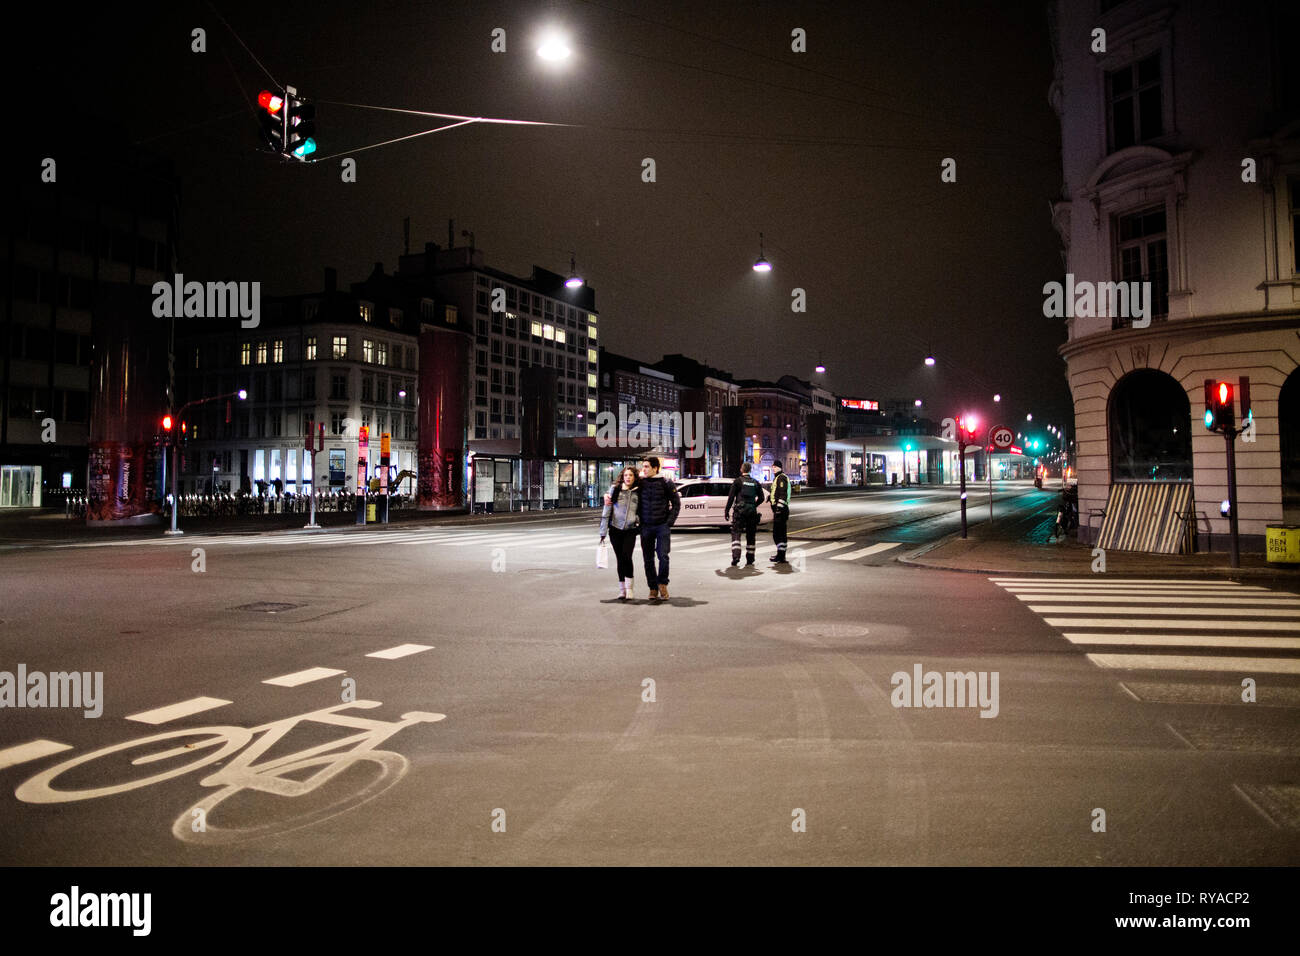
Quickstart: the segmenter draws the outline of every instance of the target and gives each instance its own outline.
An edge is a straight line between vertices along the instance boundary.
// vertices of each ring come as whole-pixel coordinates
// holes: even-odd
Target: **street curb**
[[[1149,572],[1135,571],[1119,573],[1105,573],[1104,579],[1121,579],[1126,577],[1145,576],[1167,577],[1172,578],[1206,576],[1222,577],[1228,580],[1263,580],[1300,584],[1300,574],[1293,572],[1277,572],[1266,569],[1176,568]],[[1069,570],[1036,570],[993,568],[969,568],[917,560],[921,556],[956,539],[957,535],[953,534],[895,559],[900,564],[921,569],[985,575],[1010,576],[1058,576],[1076,573]]]

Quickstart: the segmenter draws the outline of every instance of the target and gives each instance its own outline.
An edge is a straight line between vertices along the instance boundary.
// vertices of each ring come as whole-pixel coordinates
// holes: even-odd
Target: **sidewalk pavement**
[[[990,528],[987,524],[973,525],[966,540],[954,534],[897,559],[900,563],[927,568],[999,575],[1031,575],[1083,577],[1094,576],[1095,550],[1070,536],[1054,540],[1049,532],[1056,519],[1054,506]],[[1268,563],[1263,553],[1241,553],[1239,568],[1230,568],[1227,552],[1168,555],[1110,549],[1105,552],[1105,573],[1107,578],[1120,577],[1221,578],[1259,583],[1270,582],[1290,587],[1300,587],[1300,564]]]

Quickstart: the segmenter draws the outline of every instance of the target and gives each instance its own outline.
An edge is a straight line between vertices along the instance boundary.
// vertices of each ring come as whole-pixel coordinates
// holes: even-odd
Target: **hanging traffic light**
[[[284,151],[300,161],[305,161],[308,156],[316,151],[317,146],[314,136],[316,130],[315,121],[315,106],[300,99],[291,94],[288,100],[288,111],[286,119],[287,138]]]
[[[161,425],[164,431],[170,435],[173,425],[173,421],[172,416],[169,414],[163,416]]]
[[[258,96],[259,116],[263,138],[272,151],[278,154],[283,154],[285,149],[285,122],[286,116],[285,99],[282,95],[264,89]]]

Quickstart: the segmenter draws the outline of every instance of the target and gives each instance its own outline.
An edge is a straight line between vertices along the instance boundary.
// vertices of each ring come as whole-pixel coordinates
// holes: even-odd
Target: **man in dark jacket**
[[[764,501],[764,493],[760,484],[750,476],[751,462],[743,461],[741,467],[742,474],[734,480],[723,514],[730,521],[731,533],[732,568],[738,566],[741,550],[740,540],[742,531],[746,534],[746,567],[752,566],[755,560],[756,536],[758,521],[758,507]]]
[[[647,582],[650,589],[650,600],[668,599],[669,559],[671,528],[680,513],[680,497],[673,483],[659,476],[660,460],[652,455],[643,461],[639,506],[642,549]],[[655,565],[656,553],[658,558],[658,571]]]
[[[784,473],[781,461],[774,461],[775,478],[771,490],[771,500],[773,512],[773,540],[778,552],[770,560],[778,564],[788,563],[786,558],[787,538],[787,527],[789,514],[790,484],[788,476]]]

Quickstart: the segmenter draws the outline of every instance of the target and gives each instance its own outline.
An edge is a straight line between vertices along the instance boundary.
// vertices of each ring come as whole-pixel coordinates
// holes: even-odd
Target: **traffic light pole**
[[[961,535],[963,539],[967,538],[967,498],[964,460],[966,443],[959,440],[959,469],[960,491]]]
[[[1230,567],[1239,568],[1239,547],[1237,501],[1237,488],[1234,441],[1240,431],[1229,424],[1224,430],[1226,445],[1226,455],[1228,490],[1230,539]]]
[[[163,533],[167,536],[184,534],[177,527],[179,505],[177,493],[178,449],[179,442],[173,435],[172,446],[171,500],[171,528]]]

